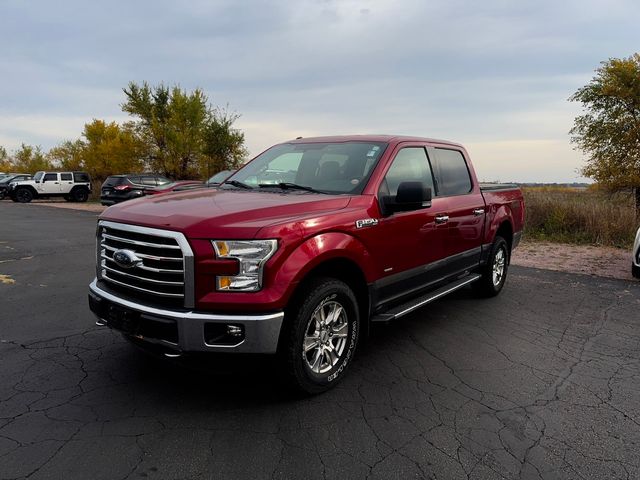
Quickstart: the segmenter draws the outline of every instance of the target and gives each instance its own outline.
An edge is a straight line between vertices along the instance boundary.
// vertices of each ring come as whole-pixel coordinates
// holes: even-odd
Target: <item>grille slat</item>
[[[110,223],[107,225],[101,224],[98,237],[100,241],[98,254],[100,261],[101,278],[114,285],[132,291],[131,293],[145,294],[145,297],[176,301],[181,307],[185,302],[185,264],[184,253],[175,236],[175,232],[165,232],[157,230]],[[126,249],[133,252],[142,261],[137,265],[128,269],[119,264],[112,258],[115,252]]]
[[[108,234],[103,233],[103,238],[120,242],[128,243],[136,245],[154,248],[160,248],[175,249],[180,250],[180,246],[176,244],[177,245],[160,244],[152,243],[120,237]]]
[[[182,257],[178,258],[179,257],[165,257],[154,255],[144,254],[136,251],[136,255],[141,258],[145,259],[161,261],[168,261],[181,262],[183,261]],[[103,243],[103,248],[112,251],[116,251],[120,248],[110,246]]]

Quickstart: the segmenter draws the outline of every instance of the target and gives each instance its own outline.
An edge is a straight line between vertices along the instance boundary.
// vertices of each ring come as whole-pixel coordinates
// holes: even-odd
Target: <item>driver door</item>
[[[432,191],[431,206],[411,211],[397,212],[379,219],[378,225],[363,232],[369,237],[366,242],[370,247],[382,277],[376,284],[379,304],[387,303],[425,288],[437,281],[441,276],[440,266],[445,255],[444,239],[447,231],[447,224],[441,221],[447,214],[447,199],[436,197],[433,173],[426,149],[421,146],[404,146],[398,150],[379,188],[378,198],[385,195],[396,196],[400,183],[420,181]]]
[[[48,195],[60,193],[60,188],[59,173],[46,173],[41,180],[41,183],[38,184],[38,192],[44,195]]]

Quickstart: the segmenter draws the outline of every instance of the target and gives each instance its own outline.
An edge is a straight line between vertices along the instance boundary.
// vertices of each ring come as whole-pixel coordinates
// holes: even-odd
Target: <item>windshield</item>
[[[36,172],[36,173],[33,178],[33,179],[35,182],[39,182],[43,176],[44,174],[43,170],[38,172]]]
[[[386,147],[387,143],[352,141],[354,142],[284,144],[275,146],[258,156],[226,181],[238,182],[254,188],[272,185],[276,188],[281,184],[294,184],[327,193],[342,193],[357,194],[361,192],[374,168]]]

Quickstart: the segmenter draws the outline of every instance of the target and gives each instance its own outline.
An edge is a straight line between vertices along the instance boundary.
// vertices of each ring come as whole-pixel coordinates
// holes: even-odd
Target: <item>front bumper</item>
[[[216,314],[188,311],[165,310],[135,303],[118,297],[102,289],[95,280],[90,284],[89,295],[89,304],[92,311],[98,318],[97,325],[110,327],[137,339],[152,344],[157,344],[177,353],[186,352],[226,352],[271,354],[276,352],[281,327],[284,316],[283,312],[259,315],[225,314]]]

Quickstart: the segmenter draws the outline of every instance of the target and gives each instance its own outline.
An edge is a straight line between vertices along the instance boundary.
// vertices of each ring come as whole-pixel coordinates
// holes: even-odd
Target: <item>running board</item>
[[[373,316],[370,321],[377,323],[385,323],[401,317],[417,309],[465,286],[481,278],[481,274],[471,274],[461,279],[459,279],[427,294],[414,299],[408,302],[395,307],[385,312]]]

